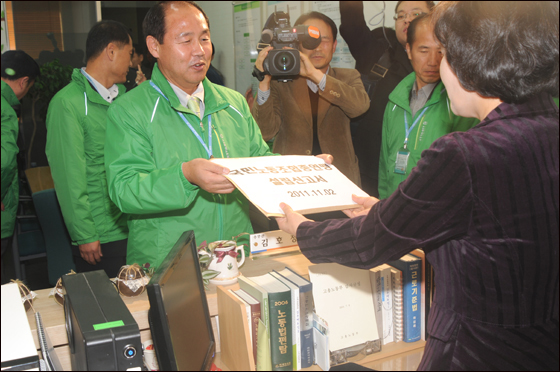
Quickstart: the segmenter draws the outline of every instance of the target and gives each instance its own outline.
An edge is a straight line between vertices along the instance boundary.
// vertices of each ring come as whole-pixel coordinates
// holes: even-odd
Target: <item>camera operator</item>
[[[272,79],[271,75],[266,74],[260,82],[256,103],[252,108],[252,113],[261,130],[264,139],[268,141],[275,137],[273,152],[285,155],[316,155],[324,153],[333,155],[334,159],[333,163],[337,168],[357,185],[361,185],[358,163],[355,155],[350,132],[350,119],[366,112],[369,106],[369,99],[357,70],[340,68],[331,68],[330,64],[336,47],[337,26],[330,18],[318,12],[310,12],[299,17],[294,26],[303,24],[316,27],[321,33],[321,44],[314,49],[305,49],[300,45],[300,67],[299,76],[289,83],[283,83]],[[268,46],[259,53],[255,66],[260,72],[264,72],[263,63],[269,52],[274,47]]]

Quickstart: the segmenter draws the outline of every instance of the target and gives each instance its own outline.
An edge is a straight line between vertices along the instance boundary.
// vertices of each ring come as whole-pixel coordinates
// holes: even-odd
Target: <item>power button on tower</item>
[[[134,358],[136,355],[136,350],[134,346],[132,345],[127,345],[124,349],[124,356],[129,359]]]

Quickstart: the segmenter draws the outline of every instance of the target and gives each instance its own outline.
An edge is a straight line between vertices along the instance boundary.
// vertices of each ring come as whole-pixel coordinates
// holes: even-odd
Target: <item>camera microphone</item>
[[[316,48],[321,44],[321,40],[320,31],[316,27],[312,26],[303,25],[299,25],[295,27],[295,28],[299,38],[301,42],[302,47],[309,50],[312,50]]]
[[[261,42],[264,44],[271,44],[272,41],[274,37],[274,34],[272,30],[268,29],[264,29],[262,32],[261,37]]]

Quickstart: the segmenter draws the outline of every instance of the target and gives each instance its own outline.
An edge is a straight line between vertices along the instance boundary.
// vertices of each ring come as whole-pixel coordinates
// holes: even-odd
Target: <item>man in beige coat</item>
[[[299,77],[288,83],[271,81],[271,75],[265,75],[263,80],[259,83],[259,89],[256,101],[252,108],[252,113],[261,130],[264,140],[275,138],[273,152],[285,155],[307,155],[330,154],[334,157],[333,164],[357,185],[361,184],[358,163],[353,147],[350,130],[350,119],[363,114],[369,107],[369,98],[364,88],[357,69],[331,68],[330,63],[337,44],[336,40],[337,32],[336,26],[330,18],[318,12],[310,12],[299,17],[294,26],[302,24],[318,27],[322,40],[317,48],[310,50],[300,47],[301,65]],[[262,72],[264,60],[272,48],[269,46],[260,52],[255,64],[256,68]]]

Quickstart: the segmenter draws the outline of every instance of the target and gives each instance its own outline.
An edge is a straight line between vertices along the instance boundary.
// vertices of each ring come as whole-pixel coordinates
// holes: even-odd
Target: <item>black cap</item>
[[[40,74],[40,69],[38,64],[33,58],[23,51],[19,50],[11,51],[11,50],[1,54],[1,77],[10,80],[16,80],[22,77],[29,77],[30,80],[34,81]]]

